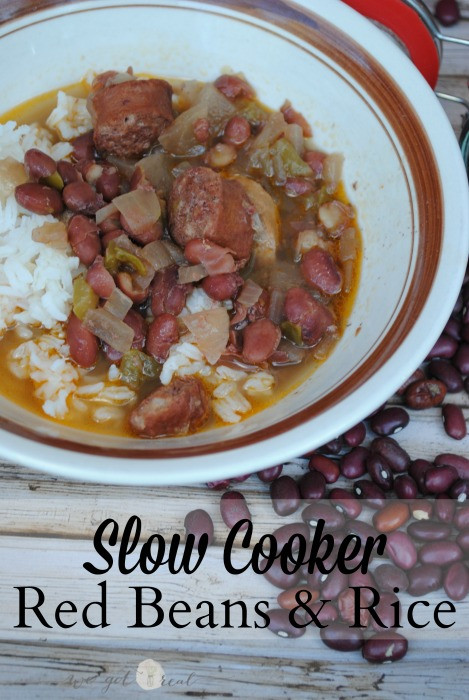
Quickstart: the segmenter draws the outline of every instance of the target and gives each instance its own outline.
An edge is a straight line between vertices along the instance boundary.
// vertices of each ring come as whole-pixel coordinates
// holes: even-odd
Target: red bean
[[[458,342],[451,337],[443,333],[438,339],[426,358],[428,360],[435,358],[442,358],[451,359],[455,354],[458,348]]]
[[[68,320],[66,334],[67,344],[69,345],[71,358],[81,367],[88,368],[95,365],[98,357],[98,343],[97,339],[72,312]]]
[[[92,129],[72,140],[73,150],[72,155],[75,161],[86,161],[93,160],[95,155],[95,149]]]
[[[400,396],[404,394],[408,387],[416,381],[423,379],[425,379],[425,375],[422,369],[418,368],[401,386],[396,393]]]
[[[285,638],[300,638],[305,632],[307,627],[297,627],[291,624],[289,611],[282,608],[275,608],[268,611],[269,621],[268,629],[278,636]]]
[[[96,191],[103,196],[104,200],[110,202],[117,196],[118,196],[121,190],[121,177],[116,167],[106,164],[103,167],[103,171],[96,181]]]
[[[443,403],[447,391],[446,386],[442,381],[434,379],[427,379],[415,382],[407,390],[405,396],[406,405],[416,410],[421,410],[437,406]]]
[[[348,575],[341,572],[338,568],[334,568],[331,572],[322,577],[321,594],[322,598],[333,601],[338,597],[341,592],[347,588],[349,579]]]
[[[403,473],[407,471],[410,465],[411,460],[408,454],[393,438],[387,437],[378,437],[373,440],[370,447],[371,451],[383,457],[394,473]]]
[[[364,422],[360,422],[345,432],[343,435],[344,442],[350,447],[353,448],[360,446],[366,437],[366,426]]]
[[[15,198],[18,204],[29,211],[41,215],[59,215],[63,210],[63,205],[61,195],[56,189],[37,183],[25,183],[15,187]]]
[[[345,624],[338,622],[335,622],[320,630],[320,635],[322,640],[325,645],[337,651],[345,652],[359,650],[363,645],[363,634],[361,629],[356,628],[352,628]]]
[[[326,602],[325,605],[322,601],[309,605],[312,613],[316,615],[319,622],[324,625],[334,622],[338,619],[338,612],[335,606],[330,602]]]
[[[184,525],[186,532],[186,539],[189,534],[193,534],[195,539],[194,542],[197,548],[202,534],[207,534],[208,538],[208,546],[213,542],[214,532],[214,527],[212,519],[206,511],[202,509],[196,509],[187,514],[184,521]]]
[[[461,323],[459,319],[452,316],[448,321],[444,329],[444,334],[448,335],[458,341],[461,339]]]
[[[253,475],[250,473],[247,474],[242,475],[235,477],[234,477],[230,480],[234,483],[242,483],[248,479]]]
[[[290,177],[286,179],[285,186],[285,193],[290,197],[296,197],[304,195],[312,192],[315,188],[314,184],[309,180],[302,178],[294,178]]]
[[[331,440],[319,448],[318,449],[319,452],[326,454],[339,455],[343,448],[343,441],[341,436],[338,437]]]
[[[323,475],[316,471],[309,471],[302,476],[298,482],[301,498],[307,501],[324,498],[326,491],[326,481]]]
[[[235,115],[228,121],[225,127],[223,138],[223,141],[236,147],[244,145],[251,135],[251,128],[247,119],[239,115]]]
[[[146,351],[159,362],[163,363],[168,357],[171,346],[179,341],[179,330],[177,318],[170,314],[161,314],[154,319],[149,326],[147,334],[146,347]]]
[[[396,496],[400,499],[411,500],[417,498],[418,492],[418,488],[416,482],[408,474],[404,474],[397,477],[394,481],[394,489]]]
[[[466,555],[469,553],[469,529],[465,529],[467,530],[462,530],[458,535],[456,539],[456,542],[458,545]]]
[[[289,515],[296,511],[300,504],[300,494],[298,486],[294,479],[289,476],[283,475],[271,482],[270,489],[270,494],[272,501],[273,508],[278,515],[283,516]]]
[[[337,463],[331,459],[322,455],[315,454],[311,456],[309,463],[309,469],[312,471],[317,471],[322,474],[328,484],[334,483],[338,480],[340,473]]]
[[[421,493],[425,495],[427,492],[425,485],[425,474],[433,465],[426,460],[421,459],[417,459],[412,462],[409,468],[409,474],[415,481]]]
[[[435,15],[439,21],[444,26],[451,26],[457,23],[460,19],[460,9],[456,0],[439,0],[435,7]]]
[[[283,570],[279,559],[275,559],[269,569],[262,574],[270,583],[278,588],[281,588],[285,590],[297,585],[301,579],[301,568],[291,573]]]
[[[41,178],[46,178],[55,173],[57,169],[57,166],[55,160],[45,153],[35,148],[26,151],[24,158],[24,163],[27,174],[32,179],[37,180]]]
[[[363,476],[366,472],[366,460],[369,454],[369,450],[363,446],[358,446],[342,457],[340,461],[340,472],[345,478],[353,480]]]
[[[449,498],[448,494],[439,494],[435,500],[434,505],[435,516],[442,522],[447,523],[452,523],[455,515],[456,507],[455,501]]]
[[[373,576],[369,571],[363,573],[360,569],[352,572],[349,577],[349,587],[359,587],[364,589],[368,588],[372,588],[376,589],[376,584],[375,580]],[[373,596],[372,591],[364,590],[362,592],[364,599],[369,605],[373,600]]]
[[[449,465],[455,467],[458,472],[459,477],[463,479],[469,478],[469,459],[461,455],[457,455],[450,453],[442,453],[437,456],[434,461],[436,465]]]
[[[222,518],[227,527],[231,528],[235,526],[239,521],[244,519],[251,520],[251,515],[244,496],[240,492],[234,491],[228,491],[223,494],[220,501],[220,510]],[[240,528],[241,531],[247,529],[247,523],[244,523]]]
[[[304,509],[302,513],[303,520],[311,526],[315,527],[319,519],[323,519],[325,522],[325,529],[328,531],[339,530],[344,527],[345,521],[343,514],[331,506],[326,503],[320,502],[313,502]]]
[[[63,181],[65,186],[66,185],[72,182],[75,182],[81,179],[79,173],[71,163],[67,161],[63,160],[59,160],[57,164],[57,170]]]
[[[280,330],[271,320],[263,318],[251,323],[244,329],[243,336],[243,359],[248,362],[254,364],[258,364],[265,361],[274,353],[277,348],[281,338],[281,334]]]
[[[368,523],[358,520],[352,520],[347,522],[345,527],[346,533],[358,536],[363,542],[369,537],[376,539],[379,535],[378,531]]]
[[[329,492],[329,497],[335,508],[344,513],[350,518],[355,519],[361,514],[362,506],[360,502],[353,493],[341,488],[334,488]]]
[[[437,467],[432,467],[425,472],[424,482],[426,489],[429,493],[438,494],[446,493],[454,482],[458,479],[458,474],[455,468],[451,466],[435,466]]]
[[[458,405],[448,403],[443,406],[442,411],[443,422],[446,433],[455,440],[460,440],[467,436],[467,430],[466,421],[462,410]]]
[[[391,501],[381,509],[374,514],[373,519],[373,524],[379,532],[388,533],[396,530],[402,526],[409,519],[410,515],[408,505],[399,501]]]
[[[386,592],[393,592],[393,588],[397,588],[401,591],[406,591],[409,584],[409,580],[407,574],[401,569],[391,564],[387,564],[386,563],[378,566],[374,571],[374,577],[379,591]]]
[[[278,594],[277,601],[281,607],[288,611],[298,606],[298,598],[306,604],[317,601],[320,592],[307,588],[305,584],[301,584],[291,588]]]
[[[381,455],[371,453],[367,459],[367,470],[373,482],[379,486],[383,491],[391,491],[393,484],[393,476],[388,463]]]
[[[63,198],[66,205],[71,211],[88,215],[94,215],[103,206],[104,202],[102,196],[97,194],[94,190],[88,183],[81,181],[76,181],[70,183],[63,188]]]
[[[417,499],[411,504],[411,508],[410,508],[412,516],[417,520],[421,520],[428,521],[432,517],[433,513],[433,503],[427,500],[423,499]]]
[[[465,599],[469,592],[469,572],[465,564],[457,562],[452,564],[444,575],[443,586],[449,598],[455,601],[460,601]]]
[[[331,312],[326,306],[316,299],[311,296],[305,289],[298,287],[292,287],[286,292],[284,307],[284,313],[287,320],[301,328],[302,340],[304,344],[311,347],[317,344],[323,337],[327,333],[335,326],[335,321]]]
[[[410,537],[404,532],[397,530],[388,534],[387,537],[386,551],[394,564],[407,571],[413,568],[417,561],[417,552],[414,544]]]
[[[379,663],[394,662],[400,660],[406,655],[408,648],[408,641],[400,634],[389,629],[388,631],[380,632],[365,641],[363,645],[362,652],[363,657],[370,663]]]
[[[277,465],[272,467],[264,469],[256,473],[259,479],[259,480],[265,483],[270,483],[276,479],[281,475],[283,469],[283,465]]]
[[[86,280],[96,294],[100,297],[106,299],[110,297],[116,285],[112,276],[106,268],[105,268],[102,256],[98,255],[93,262],[87,271]]]
[[[443,523],[437,523],[433,521],[415,521],[408,526],[407,531],[410,536],[423,542],[428,542],[444,540],[448,538],[451,534],[451,529],[450,525]]]
[[[409,585],[407,591],[412,597],[419,597],[439,589],[442,582],[442,571],[441,567],[433,564],[424,564],[415,567],[408,573],[409,581]]]
[[[307,525],[302,522],[295,522],[293,523],[287,524],[278,528],[272,533],[277,545],[277,550],[279,553],[292,537],[302,538],[308,543],[310,536],[310,531]]]
[[[377,621],[373,618],[371,620],[371,625],[374,630],[378,632],[383,632],[383,626],[384,625],[388,629],[394,626],[395,612],[395,603],[401,612],[401,605],[398,598],[393,591],[385,593],[379,590],[380,597],[378,603],[375,608],[375,611],[383,624],[379,625]]]
[[[219,301],[224,301],[230,299],[236,295],[239,288],[243,285],[244,281],[242,277],[236,273],[225,273],[223,274],[214,275],[204,278],[201,285],[206,294],[213,299]]]
[[[342,287],[342,276],[331,254],[318,246],[314,246],[303,256],[300,267],[303,276],[308,285],[327,295],[334,295],[339,293]]]
[[[199,143],[204,144],[209,140],[210,136],[210,123],[208,119],[203,117],[199,117],[194,123],[193,129],[195,138]]]
[[[450,488],[449,492],[449,496],[454,499],[461,503],[467,500],[469,493],[469,479],[459,479],[454,482]]]
[[[384,506],[386,497],[384,492],[375,482],[364,479],[355,482],[354,487],[354,492],[359,498],[364,500],[369,507],[376,509],[380,508]]]
[[[460,508],[458,508],[454,516],[454,525],[458,530],[462,530],[468,528],[469,528],[469,504],[466,504]]]
[[[456,542],[445,540],[447,541],[442,541],[425,543],[419,550],[419,560],[424,564],[432,564],[440,566],[445,566],[461,560],[463,557],[463,552]]]
[[[370,421],[370,427],[377,435],[384,436],[392,435],[406,427],[410,419],[406,410],[400,407],[393,406],[384,409],[375,414]]]
[[[67,228],[68,238],[73,251],[84,265],[91,265],[96,258],[101,252],[101,244],[96,223],[91,219],[81,214],[73,216],[69,221]]]
[[[460,373],[448,360],[440,359],[433,359],[428,366],[428,372],[430,377],[433,377],[438,379],[444,383],[449,393],[453,393],[461,391],[463,388],[463,380]]]
[[[222,480],[219,480],[211,482],[207,482],[206,485],[210,490],[221,491],[219,490],[224,490],[229,487],[230,483],[230,479],[226,479]]]

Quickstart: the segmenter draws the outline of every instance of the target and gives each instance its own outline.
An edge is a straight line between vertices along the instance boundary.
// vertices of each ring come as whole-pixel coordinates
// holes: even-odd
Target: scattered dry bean
[[[231,528],[243,519],[251,520],[251,515],[243,494],[237,491],[228,491],[223,494],[220,501],[220,510],[222,518],[227,527]],[[241,531],[247,529],[247,524],[245,523],[240,528]]]
[[[447,434],[454,439],[460,440],[467,436],[467,430],[466,421],[462,410],[458,405],[448,403],[443,406],[442,411],[442,415],[444,428]]]
[[[403,636],[396,632],[390,630],[378,633],[364,642],[362,653],[364,658],[371,663],[377,663],[394,662],[401,659],[406,655],[408,648],[408,642]]]
[[[417,410],[421,410],[440,405],[443,401],[446,395],[446,387],[444,383],[439,380],[433,379],[424,379],[416,382],[409,387],[406,392],[405,397],[406,404],[411,408]]]
[[[380,411],[371,418],[370,423],[370,427],[377,435],[384,436],[389,436],[400,431],[408,425],[410,418],[406,410],[397,406],[393,406]]]

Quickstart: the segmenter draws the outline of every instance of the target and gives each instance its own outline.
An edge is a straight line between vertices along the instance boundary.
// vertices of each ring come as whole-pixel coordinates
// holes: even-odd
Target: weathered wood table
[[[340,654],[327,649],[310,631],[298,640],[281,639],[269,633],[259,634],[254,630],[208,630],[198,634],[175,628],[129,629],[133,605],[130,586],[160,586],[167,600],[212,600],[267,599],[273,604],[277,592],[254,575],[233,577],[232,590],[226,588],[226,577],[221,577],[221,548],[227,533],[218,511],[218,495],[201,485],[175,489],[114,487],[62,481],[12,464],[2,463],[0,498],[0,696],[6,700],[87,700],[105,695],[111,698],[132,698],[145,692],[135,683],[138,664],[151,657],[164,668],[165,684],[154,691],[154,697],[247,698],[384,698],[467,698],[469,679],[469,636],[429,634],[426,641],[414,641],[405,660],[393,665],[372,666],[364,662],[358,653]],[[126,578],[113,569],[106,576],[94,577],[83,569],[83,562],[93,560],[92,538],[97,527],[105,518],[115,518],[122,527],[133,513],[142,519],[144,535],[182,533],[185,512],[196,507],[205,507],[214,517],[216,542],[187,588],[178,576],[131,574]],[[44,616],[53,622],[54,608],[65,599],[74,601],[80,611],[86,603],[98,599],[99,583],[107,579],[109,627],[87,628],[80,622],[65,630],[53,623],[51,629],[35,624],[29,629],[14,629],[18,621],[18,586],[38,586],[45,592]],[[441,452],[469,453],[469,437],[458,443],[447,437],[443,431],[440,408],[413,415],[410,425],[399,435],[399,441],[412,455],[430,458]],[[468,97],[469,50],[450,45],[446,48],[438,89]],[[272,520],[267,488],[253,477],[240,486],[250,504],[259,534]],[[0,21],[31,7],[37,8],[51,3],[16,0],[0,3]],[[467,18],[448,31],[469,38],[469,0],[460,3]],[[461,127],[461,107],[444,105],[456,133]],[[469,397],[462,394],[454,397],[469,418]],[[469,606],[458,604],[458,615],[468,618]],[[288,473],[299,473],[302,468],[292,466]],[[147,689],[153,680],[147,675]]]

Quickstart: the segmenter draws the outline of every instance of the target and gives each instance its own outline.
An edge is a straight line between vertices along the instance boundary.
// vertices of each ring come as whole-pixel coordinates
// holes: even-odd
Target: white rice
[[[73,147],[68,143],[60,141],[54,144],[51,132],[37,124],[18,126],[15,121],[10,121],[5,124],[0,124],[0,160],[9,156],[20,162],[23,162],[25,152],[32,148],[36,148],[46,153],[56,160],[65,158],[72,153]]]
[[[52,130],[56,131],[60,138],[70,140],[92,129],[92,121],[86,105],[86,99],[74,97],[59,90],[57,97],[57,106],[51,113],[46,122],[47,126]]]

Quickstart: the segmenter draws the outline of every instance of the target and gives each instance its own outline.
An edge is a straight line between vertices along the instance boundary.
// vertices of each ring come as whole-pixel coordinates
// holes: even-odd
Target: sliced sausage
[[[95,114],[94,123],[94,138],[97,149],[100,153],[115,155],[124,158],[138,158],[144,155],[157,141],[164,128],[173,121],[172,100],[172,88],[167,81],[156,79],[134,80],[110,85],[99,90],[93,95],[92,102]]]
[[[219,173],[205,167],[195,167],[188,169],[179,175],[173,184],[169,199],[169,217],[171,233],[175,241],[184,248],[192,239],[207,239],[231,251],[239,266],[245,264],[251,253],[254,231],[252,225],[252,215],[254,210],[248,197],[239,182],[222,177]]]
[[[236,273],[229,273],[227,274],[220,274],[214,275],[204,278],[201,285],[206,294],[215,300],[220,301],[228,300],[235,296],[239,288],[243,285],[244,281],[242,277]]]
[[[340,271],[332,256],[329,252],[318,246],[313,246],[303,257],[300,268],[305,281],[312,287],[327,295],[334,295],[340,292],[342,285],[342,276]]]
[[[302,333],[302,339],[304,344],[310,346],[317,344],[328,330],[333,330],[335,326],[333,314],[326,307],[315,299],[305,290],[299,287],[295,287],[288,290],[285,300],[284,313],[287,320],[296,325],[300,326]]]
[[[185,304],[187,295],[192,287],[188,284],[178,284],[178,268],[175,264],[157,272],[151,286],[151,304],[152,312],[155,317],[164,313],[169,313],[177,316],[182,310]]]
[[[112,276],[106,268],[105,268],[102,255],[98,255],[90,267],[87,272],[86,280],[96,294],[100,297],[106,299],[110,297],[116,285]]]
[[[88,217],[81,214],[77,214],[70,219],[67,226],[68,238],[73,251],[83,264],[90,265],[101,252],[101,244],[96,223]]]
[[[159,362],[164,362],[168,357],[171,346],[179,341],[179,334],[178,323],[175,316],[170,314],[162,314],[154,319],[148,329],[146,344],[146,352],[151,355]]]
[[[92,367],[96,363],[99,349],[97,338],[87,329],[73,312],[68,319],[66,334],[67,345],[69,345],[71,358],[80,366],[84,368]]]
[[[244,361],[254,364],[258,364],[265,361],[274,353],[278,346],[281,338],[281,331],[270,319],[260,319],[250,324],[244,329],[243,336],[243,349],[242,353]]]
[[[161,386],[153,392],[132,411],[130,417],[130,424],[133,430],[137,435],[150,438],[185,434],[197,430],[207,421],[209,414],[209,397],[201,381],[193,377],[188,378],[176,378],[167,386]]]

